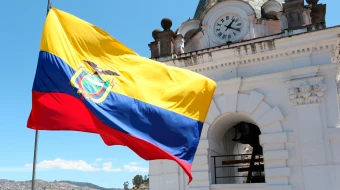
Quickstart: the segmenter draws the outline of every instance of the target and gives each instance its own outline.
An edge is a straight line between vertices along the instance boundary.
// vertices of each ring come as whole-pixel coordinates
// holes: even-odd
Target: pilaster
[[[287,18],[288,24],[288,29],[295,29],[299,28],[304,25],[303,15],[304,1],[305,0],[287,0],[283,5],[283,9]]]
[[[256,35],[254,29],[255,15],[256,14],[251,14],[253,15],[248,15],[248,19],[250,23],[249,24],[249,35],[250,39],[256,38]]]
[[[336,39],[331,52],[331,59],[332,63],[336,63],[340,62],[340,35],[339,33],[337,38],[338,39]]]
[[[150,49],[151,53],[151,58],[155,58],[159,57],[159,52],[158,43],[159,42],[156,41],[152,42],[149,44],[148,45]]]
[[[301,164],[305,188],[306,189],[318,189],[313,187],[327,186],[327,180],[316,182],[315,180],[315,176],[327,176],[327,159],[325,145],[325,141],[323,132],[325,126],[323,125],[320,105],[324,100],[324,93],[326,90],[326,85],[324,84],[323,77],[310,77],[308,78],[293,80],[287,82],[288,91],[288,95],[291,103],[295,106],[298,119],[297,125],[295,131],[296,137],[296,142],[300,148],[298,154],[300,154]]]
[[[175,48],[174,53],[178,55],[183,54],[184,52],[184,37],[181,34],[177,35],[177,36],[174,41],[175,44]]]
[[[160,57],[171,56],[174,52],[174,39],[175,35],[173,31],[169,30],[165,31],[164,31],[158,34],[159,41],[160,45]]]
[[[281,29],[281,31],[283,31],[288,28],[288,23],[286,15],[282,12],[279,12],[278,14],[277,12],[277,16],[280,21]]]

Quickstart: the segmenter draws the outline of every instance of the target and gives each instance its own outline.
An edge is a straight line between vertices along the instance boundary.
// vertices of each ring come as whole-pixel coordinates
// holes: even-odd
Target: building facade
[[[318,0],[287,0],[283,2],[276,0],[199,0],[194,18],[183,22],[177,30],[171,30],[171,19],[163,19],[161,23],[163,30],[154,30],[152,34],[155,40],[149,44],[152,58],[168,65],[188,69],[206,76],[218,83],[202,133],[198,149],[194,159],[192,171],[194,179],[188,186],[187,176],[175,162],[164,160],[150,161],[150,190],[340,190],[340,158],[339,87],[338,77],[340,58],[340,27],[327,28],[325,23],[326,5],[318,4]]]

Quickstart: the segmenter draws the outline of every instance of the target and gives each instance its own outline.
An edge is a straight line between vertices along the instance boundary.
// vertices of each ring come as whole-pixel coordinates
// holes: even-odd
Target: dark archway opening
[[[238,168],[238,172],[244,173],[245,172],[247,177],[245,182],[248,183],[263,183],[265,182],[263,153],[263,149],[261,145],[260,144],[259,137],[261,133],[260,129],[256,125],[249,123],[245,122],[241,122],[236,125],[232,127],[235,129],[235,136],[232,140],[232,141],[247,145],[251,147],[249,154],[251,151],[251,155],[247,155],[247,159],[243,159],[244,162],[242,167]]]
[[[215,184],[231,184],[254,183],[265,183],[264,161],[263,156],[263,149],[260,143],[259,137],[261,132],[258,126],[254,124],[242,121],[231,126],[224,135],[222,142],[224,149],[224,155],[213,156],[214,168]]]

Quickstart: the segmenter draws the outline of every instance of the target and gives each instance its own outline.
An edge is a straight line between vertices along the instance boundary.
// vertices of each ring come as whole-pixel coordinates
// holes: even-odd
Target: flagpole
[[[34,152],[33,164],[32,179],[31,190],[34,190],[35,186],[35,181],[36,165],[36,161],[38,148],[37,144],[38,146],[38,138],[39,134],[38,130],[36,130],[35,135]],[[47,11],[46,15],[47,15],[51,7],[51,0],[48,0],[47,7]]]

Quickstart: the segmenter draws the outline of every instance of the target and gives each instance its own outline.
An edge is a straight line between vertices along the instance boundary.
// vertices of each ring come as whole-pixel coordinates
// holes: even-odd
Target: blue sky
[[[2,71],[0,77],[1,90],[0,101],[0,179],[31,180],[31,166],[33,159],[34,131],[26,128],[26,123],[31,107],[31,90],[37,62],[41,34],[46,12],[46,0],[29,1],[25,0],[0,1],[0,21],[1,25],[0,36],[0,54]],[[94,183],[106,187],[122,187],[124,181],[130,181],[137,174],[147,175],[148,163],[140,158],[127,148],[119,146],[109,147],[104,144],[99,136],[91,134],[72,132],[57,132],[41,131],[39,136],[38,165],[37,178],[47,180],[70,180]],[[170,17],[173,21],[173,31],[183,22],[193,16],[198,0],[150,0],[146,1],[136,0],[123,1],[109,0],[53,0],[53,6],[77,16],[100,27],[125,44],[143,56],[149,57],[150,53],[147,45],[152,41],[151,32],[157,28],[161,28],[160,22],[163,17]],[[327,3],[327,26],[339,25],[337,9],[340,5],[339,0],[321,0],[320,3]]]

